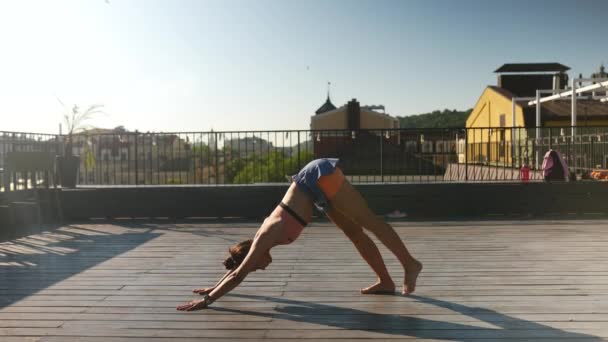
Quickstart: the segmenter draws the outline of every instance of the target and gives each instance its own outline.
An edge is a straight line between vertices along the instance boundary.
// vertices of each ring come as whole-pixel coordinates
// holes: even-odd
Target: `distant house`
[[[390,132],[382,131],[384,129],[390,130],[399,128],[399,120],[385,113],[376,110],[384,110],[384,106],[361,106],[357,100],[353,99],[346,104],[338,108],[335,107],[328,96],[326,101],[315,113],[311,118],[310,128],[314,133],[314,151],[316,157],[333,156],[340,154],[351,147],[357,137],[365,138],[370,135],[377,136],[388,134],[390,139],[395,143],[398,143],[398,132],[394,131]]]
[[[266,140],[259,137],[253,136],[245,136],[247,137],[242,137],[227,139],[224,144],[224,148],[228,148],[229,154],[233,157],[246,158],[252,155],[263,155],[271,151],[276,150],[271,142]]]
[[[93,128],[73,135],[72,153],[81,157],[81,167],[79,175],[81,183],[102,184],[112,183],[121,184],[135,181],[135,168],[139,171],[139,181],[159,177],[153,173],[165,171],[186,171],[192,169],[192,145],[187,135],[184,140],[179,134],[129,132],[121,128],[109,129]]]
[[[341,159],[341,167],[351,175],[396,174],[402,175],[425,174],[432,174],[442,172],[441,163],[434,159],[433,155],[435,143],[430,139],[426,142],[417,134],[411,138],[408,133],[399,131],[400,123],[397,118],[385,113],[385,108],[381,105],[363,106],[355,99],[340,107],[335,107],[328,96],[324,104],[319,107],[311,118],[310,126],[312,131],[314,158],[329,157],[337,157]],[[423,156],[424,152],[429,152],[427,156]],[[430,150],[426,149],[430,145]]]
[[[398,119],[386,114],[376,111],[378,108],[384,110],[384,106],[367,106],[361,107],[359,102],[354,98],[346,104],[338,108],[334,106],[328,94],[326,102],[319,108],[311,118],[310,129],[315,132],[313,136],[315,157],[322,157],[343,155],[353,148],[353,144],[357,143],[367,145],[360,139],[369,140],[370,135],[378,136],[382,132],[377,129],[388,129],[399,128],[399,123]],[[378,130],[362,132],[359,130]],[[360,137],[359,141],[355,140]]]
[[[348,130],[371,129],[390,129],[399,128],[399,120],[396,118],[384,113],[384,106],[380,105],[374,106],[361,106],[357,100],[353,99],[346,104],[338,108],[334,107],[328,95],[326,102],[320,108],[315,111],[315,115],[311,117],[310,129],[315,130]],[[377,111],[382,110],[382,112]]]
[[[603,64],[601,64],[599,68],[598,72],[592,74],[591,77],[592,78],[600,78],[604,79],[608,78],[608,73],[607,73]],[[608,96],[608,92],[604,91],[598,91],[596,92],[596,96]]]

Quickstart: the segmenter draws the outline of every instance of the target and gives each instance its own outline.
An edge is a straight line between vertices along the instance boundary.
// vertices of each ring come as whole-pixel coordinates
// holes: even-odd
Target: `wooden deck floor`
[[[253,273],[241,287],[206,310],[190,313],[176,312],[175,305],[195,297],[189,292],[195,287],[212,285],[223,272],[220,266],[228,245],[253,235],[257,226],[253,223],[200,224],[140,223],[74,225],[0,244],[0,341],[125,341],[179,341],[276,340],[375,341],[401,339],[429,341],[601,341],[608,337],[608,226],[606,221],[496,221],[492,222],[401,222],[393,224],[411,250],[425,265],[415,296],[362,296],[357,290],[374,281],[374,276],[347,239],[331,224],[317,223],[308,228],[294,244],[273,249],[274,262],[266,271]],[[381,247],[390,270],[397,282],[404,276],[395,258]]]

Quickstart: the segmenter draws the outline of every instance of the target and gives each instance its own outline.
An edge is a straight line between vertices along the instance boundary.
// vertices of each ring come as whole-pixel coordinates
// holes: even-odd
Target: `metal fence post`
[[[139,157],[138,150],[138,136],[139,134],[137,130],[135,132],[135,175],[135,185],[139,185],[138,178],[139,171],[138,166],[138,161]]]
[[[468,152],[469,148],[468,143],[468,130],[470,130],[466,128],[464,129],[465,133],[465,149],[464,153],[465,157],[465,181],[468,181]]]
[[[379,138],[380,144],[380,169],[381,183],[385,182],[384,181],[383,168],[383,135],[381,130],[380,132]]]
[[[215,159],[215,179],[216,185],[219,184],[219,163],[218,144],[218,134],[216,131],[214,134]]]

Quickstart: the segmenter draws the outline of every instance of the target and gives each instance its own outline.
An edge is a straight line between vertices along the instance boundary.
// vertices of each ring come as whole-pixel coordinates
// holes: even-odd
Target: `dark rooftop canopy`
[[[329,96],[328,95],[326,102],[318,109],[317,109],[315,113],[318,115],[335,109],[337,108],[331,103]]]
[[[499,68],[494,71],[495,73],[512,72],[564,72],[571,69],[566,66],[559,63],[510,63],[503,65]]]

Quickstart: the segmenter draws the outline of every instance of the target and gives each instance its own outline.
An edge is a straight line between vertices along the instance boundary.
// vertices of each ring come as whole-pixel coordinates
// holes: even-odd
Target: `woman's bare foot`
[[[395,289],[395,285],[393,281],[389,280],[390,281],[379,281],[375,284],[366,288],[361,289],[361,294],[394,294]]]
[[[405,277],[402,294],[404,295],[408,295],[414,292],[416,287],[416,282],[419,274],[423,268],[423,264],[416,260],[410,265],[406,266],[405,271]]]

